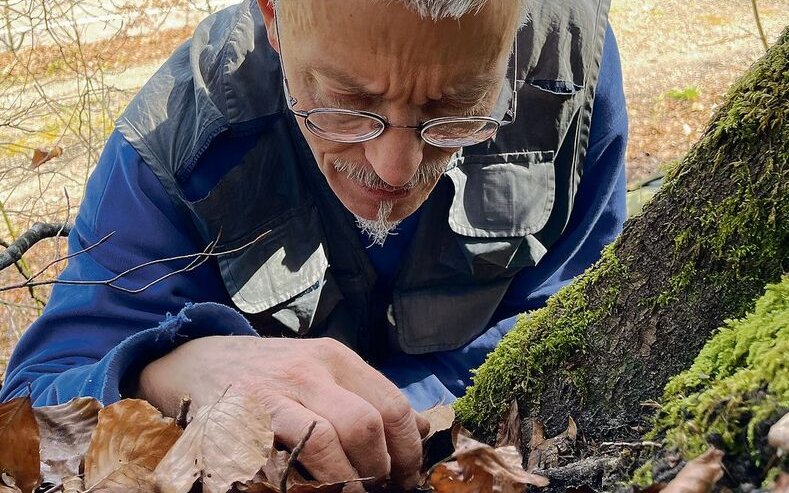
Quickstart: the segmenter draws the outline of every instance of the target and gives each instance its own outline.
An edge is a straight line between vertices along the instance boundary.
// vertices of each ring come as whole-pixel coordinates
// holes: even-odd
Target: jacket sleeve
[[[416,409],[425,409],[440,403],[449,403],[462,394],[471,383],[471,370],[481,365],[488,354],[514,325],[518,314],[542,307],[548,298],[598,259],[604,246],[613,241],[620,234],[626,215],[626,203],[625,156],[628,125],[622,81],[620,60],[615,38],[609,26],[606,37],[590,132],[590,141],[582,179],[568,226],[559,241],[549,251],[537,267],[525,270],[515,278],[508,292],[498,308],[490,328],[466,346],[457,350],[418,356],[396,355],[385,363],[380,369],[404,391]]]
[[[148,363],[195,337],[224,334],[256,334],[240,314],[219,303],[229,303],[215,263],[210,261],[193,270],[169,277],[134,295],[106,285],[56,285],[42,316],[29,328],[19,342],[10,360],[0,401],[31,393],[35,405],[51,405],[64,402],[75,396],[92,396],[107,404],[118,400],[126,387],[134,384],[139,371]],[[59,280],[93,281],[110,279],[129,269],[150,261],[201,252],[202,248],[190,219],[176,209],[152,171],[119,133],[115,131],[108,141],[96,170],[88,182],[79,214],[69,238],[69,252],[74,254],[98,243],[101,237],[113,233],[106,242],[71,258]],[[134,290],[187,266],[193,258],[152,264],[123,276],[115,283],[125,289]]]

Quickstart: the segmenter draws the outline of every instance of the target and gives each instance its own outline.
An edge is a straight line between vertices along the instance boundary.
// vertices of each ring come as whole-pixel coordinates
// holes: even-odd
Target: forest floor
[[[613,0],[610,19],[619,43],[630,122],[628,154],[628,182],[631,187],[658,173],[663,165],[683,156],[698,137],[728,88],[764,51],[749,2],[742,0]],[[78,163],[79,171],[69,174],[69,170],[63,168],[43,179],[47,166],[59,166],[56,161],[44,166],[40,176],[14,181],[21,162],[30,161],[27,155],[1,143],[10,142],[0,129],[0,197],[19,229],[23,229],[34,215],[29,212],[43,197],[56,194],[55,200],[63,200],[62,188],[66,186],[70,199],[70,212],[72,219],[81,196],[90,163]],[[191,32],[189,28],[158,33],[155,37],[127,38],[118,46],[102,50],[114,56],[104,60],[110,73],[115,69],[129,97]],[[26,289],[0,293],[0,376],[4,371],[7,359],[21,334],[39,312]],[[788,0],[758,0],[766,38],[772,42],[789,22]],[[57,81],[59,77],[67,85],[67,76],[58,72],[57,49],[43,49],[33,68]],[[31,267],[43,266],[57,254],[52,242],[36,246],[28,257]],[[51,146],[57,132],[42,129],[41,133],[26,136],[26,143],[43,147]],[[20,277],[16,270],[8,269],[0,274],[0,286],[16,283]],[[37,295],[45,300],[48,295],[48,289],[39,289]],[[0,53],[0,66],[6,66],[5,54]],[[0,237],[7,238],[7,231],[0,225]],[[63,220],[61,207],[61,213],[50,220]],[[64,252],[65,242],[61,241],[59,251]],[[14,73],[3,73],[3,77],[14,77]]]

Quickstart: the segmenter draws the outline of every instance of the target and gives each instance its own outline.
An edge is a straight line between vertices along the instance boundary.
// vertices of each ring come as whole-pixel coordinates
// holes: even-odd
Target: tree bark
[[[644,404],[659,400],[670,377],[689,367],[710,335],[728,319],[743,317],[768,283],[777,282],[789,267],[789,28],[761,60],[732,88],[703,135],[685,158],[671,171],[666,184],[641,215],[629,221],[619,239],[604,252],[601,260],[581,277],[551,298],[545,308],[522,316],[516,326],[482,366],[466,396],[455,404],[459,419],[481,437],[490,441],[500,418],[514,398],[518,402],[525,429],[524,436],[530,436],[530,418],[540,418],[551,437],[560,433],[570,415],[577,423],[588,453],[593,444],[605,441],[638,441],[650,427],[655,407]]]

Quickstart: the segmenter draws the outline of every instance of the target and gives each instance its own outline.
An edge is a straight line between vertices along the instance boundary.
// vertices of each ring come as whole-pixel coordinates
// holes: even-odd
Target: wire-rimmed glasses
[[[441,117],[427,120],[415,126],[391,124],[385,117],[372,112],[337,108],[320,107],[305,111],[301,111],[293,108],[299,101],[291,95],[281,53],[282,49],[280,39],[280,60],[286,102],[289,110],[295,115],[304,119],[306,128],[315,136],[333,142],[351,144],[364,142],[377,138],[388,128],[414,129],[428,145],[443,148],[456,148],[479,144],[495,136],[500,127],[510,124],[515,120],[517,108],[516,73],[512,77],[512,95],[510,99],[510,107],[505,116],[510,118],[501,120],[488,116]],[[517,37],[513,49],[513,68],[517,71]],[[275,17],[279,33],[278,18]]]

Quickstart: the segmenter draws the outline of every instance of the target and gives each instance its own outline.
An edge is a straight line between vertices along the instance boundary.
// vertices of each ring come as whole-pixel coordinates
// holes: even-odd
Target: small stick
[[[317,423],[316,421],[313,421],[309,427],[305,435],[294,448],[288,461],[286,469],[280,481],[280,493],[287,493],[287,481],[290,473],[296,462],[299,455],[305,444],[310,437]]]
[[[600,447],[629,447],[633,448],[648,447],[662,448],[664,446],[662,444],[657,442],[651,441],[644,441],[640,442],[604,442],[600,444]]]
[[[180,402],[178,414],[176,418],[176,423],[180,428],[185,429],[188,424],[187,416],[192,402],[190,395],[187,394],[182,397]]]

